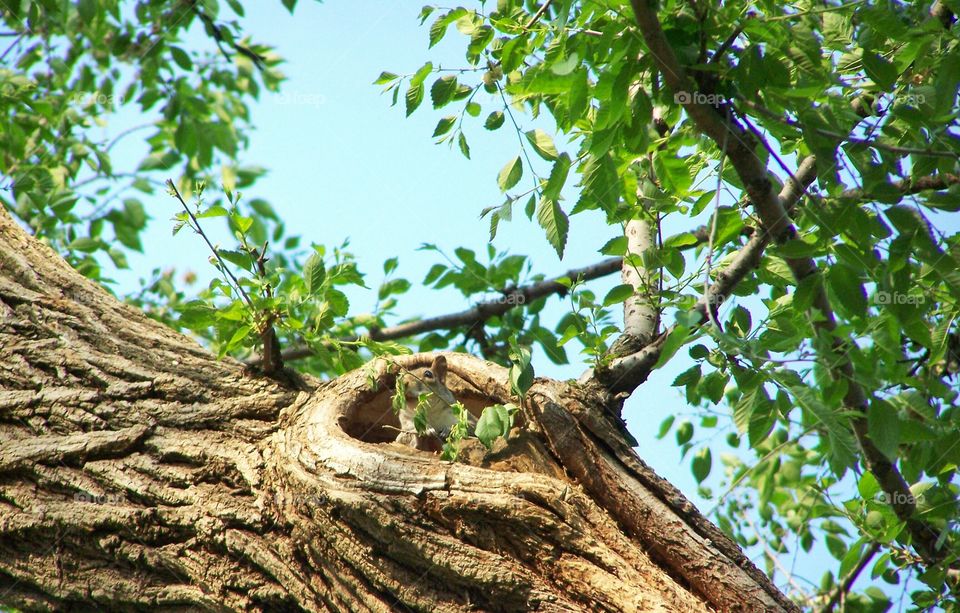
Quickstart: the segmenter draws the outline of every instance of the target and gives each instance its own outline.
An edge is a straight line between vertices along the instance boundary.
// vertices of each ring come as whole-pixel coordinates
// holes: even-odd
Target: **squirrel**
[[[446,384],[447,364],[444,355],[438,355],[434,359],[430,367],[413,369],[405,372],[401,377],[401,385],[404,392],[405,404],[398,414],[401,430],[395,441],[424,451],[440,451],[443,443],[459,420],[453,408],[458,402]],[[423,434],[418,434],[414,418],[423,395],[424,403],[426,427]],[[467,413],[468,429],[471,434],[476,426],[476,420],[472,414]]]

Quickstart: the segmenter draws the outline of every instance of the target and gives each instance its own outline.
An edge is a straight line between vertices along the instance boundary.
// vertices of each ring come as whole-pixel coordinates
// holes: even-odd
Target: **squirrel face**
[[[440,355],[435,357],[430,367],[413,369],[406,372],[401,376],[405,399],[405,404],[398,414],[401,431],[396,440],[404,444],[421,449],[426,446],[433,450],[434,444],[425,444],[424,438],[430,438],[439,441],[458,421],[452,407],[456,402],[454,395],[445,385],[447,370],[447,364],[444,356]],[[421,396],[423,396],[427,429],[424,436],[418,437],[414,420]]]

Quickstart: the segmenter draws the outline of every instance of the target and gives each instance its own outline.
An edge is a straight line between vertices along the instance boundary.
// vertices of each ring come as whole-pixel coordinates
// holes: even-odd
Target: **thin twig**
[[[20,40],[24,37],[25,33],[20,33],[15,40],[11,42],[11,43],[7,48],[0,56],[0,61],[3,61],[9,52],[15,47],[19,44]]]
[[[942,157],[957,158],[959,154],[955,152],[931,149],[924,149],[913,147],[905,147],[883,143],[870,139],[861,138],[850,135],[846,135],[816,127],[810,127],[809,129],[823,136],[845,142],[862,145],[903,155],[925,155],[935,157]],[[763,106],[748,100],[738,95],[737,99],[749,108],[767,116],[785,125],[799,129],[804,128],[801,122],[781,115]]]
[[[545,0],[544,4],[541,6],[524,28],[524,31],[528,31],[530,28],[538,22],[548,9],[552,2],[552,0]]]
[[[880,549],[880,543],[872,543],[858,563],[834,590],[830,598],[822,608],[818,610],[818,613],[831,613],[835,607],[845,595],[849,593],[852,586],[860,574]]]
[[[194,224],[194,229],[204,240],[218,261],[221,269],[230,278],[238,292],[253,311],[256,310],[251,300],[228,267],[220,255],[218,249],[212,244],[200,225],[199,222],[182,197],[172,180],[168,179],[167,184],[168,187],[181,204]]]

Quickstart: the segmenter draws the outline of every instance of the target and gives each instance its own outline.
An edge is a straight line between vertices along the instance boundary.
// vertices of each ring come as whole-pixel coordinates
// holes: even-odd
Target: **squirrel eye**
[[[434,376],[431,370],[427,369],[428,370],[425,370],[423,374],[425,378],[432,379]]]

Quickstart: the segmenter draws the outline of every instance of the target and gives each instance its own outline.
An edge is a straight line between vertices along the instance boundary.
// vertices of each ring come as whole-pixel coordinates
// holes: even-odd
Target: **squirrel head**
[[[406,400],[416,403],[421,394],[431,393],[439,400],[450,405],[455,401],[451,392],[446,386],[447,364],[444,355],[437,355],[429,367],[413,369],[403,374],[403,380]]]

